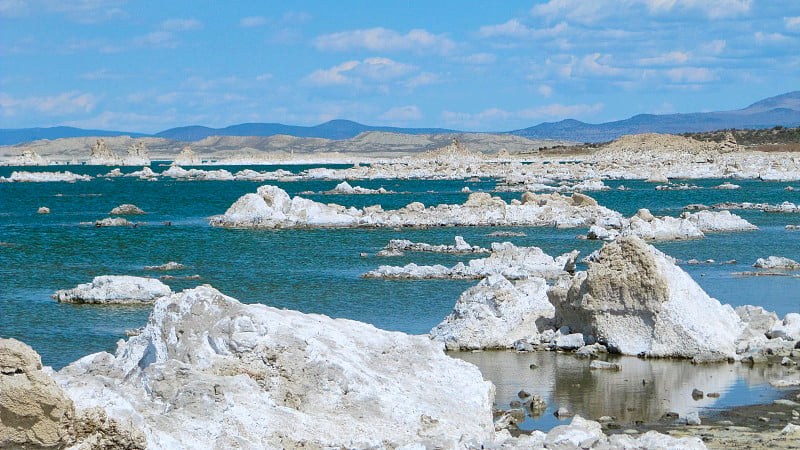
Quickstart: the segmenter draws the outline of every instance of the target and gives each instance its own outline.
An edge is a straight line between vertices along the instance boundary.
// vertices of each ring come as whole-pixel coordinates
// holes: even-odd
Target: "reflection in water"
[[[487,351],[483,352],[451,352],[450,355],[477,365],[485,377],[496,385],[496,405],[500,408],[508,408],[511,401],[519,399],[517,395],[520,389],[541,396],[548,402],[548,408],[540,418],[527,417],[521,428],[547,430],[562,423],[553,414],[560,406],[586,418],[595,419],[604,416],[613,416],[620,424],[655,423],[668,411],[682,415],[698,410],[702,418],[704,408],[719,408],[771,402],[780,396],[780,392],[769,385],[769,380],[784,376],[786,368],[776,365],[751,367],[737,363],[694,365],[685,360],[643,359],[632,357],[616,357],[612,359],[623,367],[621,371],[589,370],[590,359],[577,357],[571,354],[548,352],[519,353],[507,351]],[[720,398],[706,397],[695,400],[691,395],[694,388],[707,393],[720,393]]]

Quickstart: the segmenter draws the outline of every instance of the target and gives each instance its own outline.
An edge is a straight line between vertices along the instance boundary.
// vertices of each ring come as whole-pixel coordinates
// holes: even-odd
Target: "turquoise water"
[[[368,322],[380,328],[423,334],[447,316],[460,293],[476,282],[454,281],[389,281],[360,279],[361,274],[382,264],[402,265],[407,263],[452,265],[467,258],[462,256],[408,253],[398,258],[361,257],[361,252],[373,255],[391,239],[400,238],[436,244],[452,243],[454,235],[461,235],[471,244],[486,246],[499,239],[485,236],[498,228],[477,227],[395,231],[386,229],[300,230],[228,230],[209,227],[206,217],[222,213],[241,195],[255,191],[263,182],[108,179],[99,178],[84,183],[0,183],[0,335],[26,341],[42,355],[43,362],[57,369],[82,356],[99,350],[113,351],[124,330],[144,325],[150,310],[145,307],[101,307],[59,304],[49,297],[54,291],[90,281],[94,276],[107,274],[146,276],[162,275],[142,268],[175,260],[188,267],[168,274],[176,276],[200,275],[202,280],[166,281],[175,291],[206,282],[245,303],[258,303]],[[800,231],[785,231],[785,224],[800,224],[800,215],[739,211],[741,215],[762,229],[752,232],[713,234],[702,240],[656,243],[657,247],[675,258],[724,261],[735,259],[737,264],[710,264],[681,266],[711,295],[731,305],[756,304],[783,314],[800,311],[800,277],[739,277],[732,273],[750,270],[755,258],[777,255],[800,260]],[[611,187],[623,184],[632,190],[589,193],[603,205],[629,215],[644,206],[656,213],[677,215],[685,204],[739,201],[778,203],[786,200],[800,204],[800,192],[783,191],[790,184],[740,180],[741,190],[656,191],[651,183],[609,181]],[[389,210],[415,201],[431,204],[463,202],[468,197],[460,189],[492,190],[494,180],[467,181],[371,180],[350,182],[354,185],[398,191],[388,195],[307,195],[314,200],[357,206],[380,204]],[[601,243],[574,239],[587,230],[520,227],[527,237],[501,238],[519,245],[536,245],[553,255],[579,248],[585,256]],[[123,203],[134,203],[149,214],[128,219],[146,223],[134,228],[97,228],[79,223],[105,218],[113,207]],[[274,183],[293,195],[305,191],[317,192],[333,188],[339,181]],[[31,170],[64,170],[95,175],[111,169],[85,166],[26,169]],[[302,170],[310,166],[264,167],[255,170]],[[721,180],[691,181],[706,188],[720,184]],[[36,214],[39,206],[50,207],[51,215]],[[519,197],[519,193],[497,194],[508,200]],[[18,168],[0,168],[1,177]],[[245,167],[225,167],[234,172]]]

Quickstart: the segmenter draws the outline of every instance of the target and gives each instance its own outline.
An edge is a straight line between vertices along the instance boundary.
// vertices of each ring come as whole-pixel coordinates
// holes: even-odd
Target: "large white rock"
[[[62,303],[120,304],[145,303],[151,303],[158,299],[172,294],[171,288],[156,279],[131,276],[122,276],[106,275],[95,277],[91,283],[80,284],[74,288],[56,291],[52,297]]]
[[[548,292],[556,310],[556,318],[559,324],[569,326],[572,331],[593,336],[612,351],[632,355],[643,354],[656,357],[692,357],[701,355],[733,358],[736,354],[736,342],[745,326],[733,309],[708,296],[690,276],[676,265],[671,258],[636,237],[622,237],[603,246],[596,261],[590,262],[587,272],[578,272],[572,280],[563,279]]]
[[[461,350],[513,348],[516,341],[523,339],[527,341],[538,340],[540,326],[550,325],[554,315],[554,309],[547,299],[547,284],[543,278],[533,278],[519,281],[513,284],[501,275],[493,275],[484,279],[475,286],[462,293],[455,305],[453,311],[438,325],[430,331],[431,339],[444,342],[447,350]]]
[[[206,285],[158,300],[143,333],[119,344],[116,354],[98,353],[84,357],[63,369],[55,376],[79,407],[103,406],[110,417],[133,422],[146,435],[148,448],[325,448],[430,447],[451,448],[464,447],[466,442],[490,442],[494,437],[491,410],[495,390],[474,365],[445,356],[440,345],[425,337],[382,331],[364,323],[272,308],[259,304],[244,305]]]
[[[776,321],[766,334],[771,338],[780,338],[793,341],[796,340],[800,340],[800,314],[796,313],[788,313],[782,321]]]
[[[623,220],[619,213],[600,206],[590,197],[577,193],[569,197],[556,194],[539,195],[528,193],[523,194],[522,200],[515,200],[510,204],[487,193],[472,193],[464,204],[444,204],[426,208],[422,203],[414,202],[400,209],[385,211],[378,205],[360,209],[333,204],[324,204],[300,197],[289,198],[286,192],[274,186],[267,185],[259,187],[257,194],[247,194],[239,199],[222,215],[213,217],[210,222],[212,226],[235,228],[363,227],[436,226],[514,226],[519,225],[577,227],[595,224],[619,226]]]

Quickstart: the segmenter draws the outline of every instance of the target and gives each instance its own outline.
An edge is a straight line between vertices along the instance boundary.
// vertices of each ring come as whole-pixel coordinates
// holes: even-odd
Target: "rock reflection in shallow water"
[[[631,425],[636,422],[655,423],[667,412],[676,412],[682,417],[696,410],[702,418],[711,409],[770,402],[780,396],[780,391],[769,386],[769,380],[779,378],[786,370],[778,366],[757,366],[753,368],[736,363],[706,364],[694,365],[687,361],[647,359],[632,357],[613,358],[622,367],[622,371],[589,370],[591,359],[577,357],[573,355],[550,352],[519,353],[507,351],[485,351],[481,352],[450,352],[449,355],[476,364],[486,378],[496,385],[496,403],[498,408],[508,408],[511,400],[518,400],[518,392],[523,389],[533,395],[541,395],[547,402],[548,408],[540,418],[527,417],[519,428],[547,430],[564,423],[552,415],[560,407],[565,407],[572,413],[595,420],[603,416],[613,416],[618,423]],[[694,400],[691,393],[695,388],[706,393],[720,393],[720,398],[706,397]]]

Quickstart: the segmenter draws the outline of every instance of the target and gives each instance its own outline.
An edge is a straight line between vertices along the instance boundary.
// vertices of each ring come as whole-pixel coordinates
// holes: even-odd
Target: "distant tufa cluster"
[[[128,147],[126,156],[120,157],[110,148],[103,138],[98,138],[95,144],[90,147],[90,153],[89,164],[96,165],[150,165],[150,160],[149,151],[143,141],[135,141]]]
[[[453,166],[462,166],[471,163],[480,163],[484,161],[484,155],[480,152],[476,152],[471,150],[462,144],[458,139],[454,137],[449,145],[425,152],[412,158],[419,161],[428,161],[440,164],[445,164]]]

